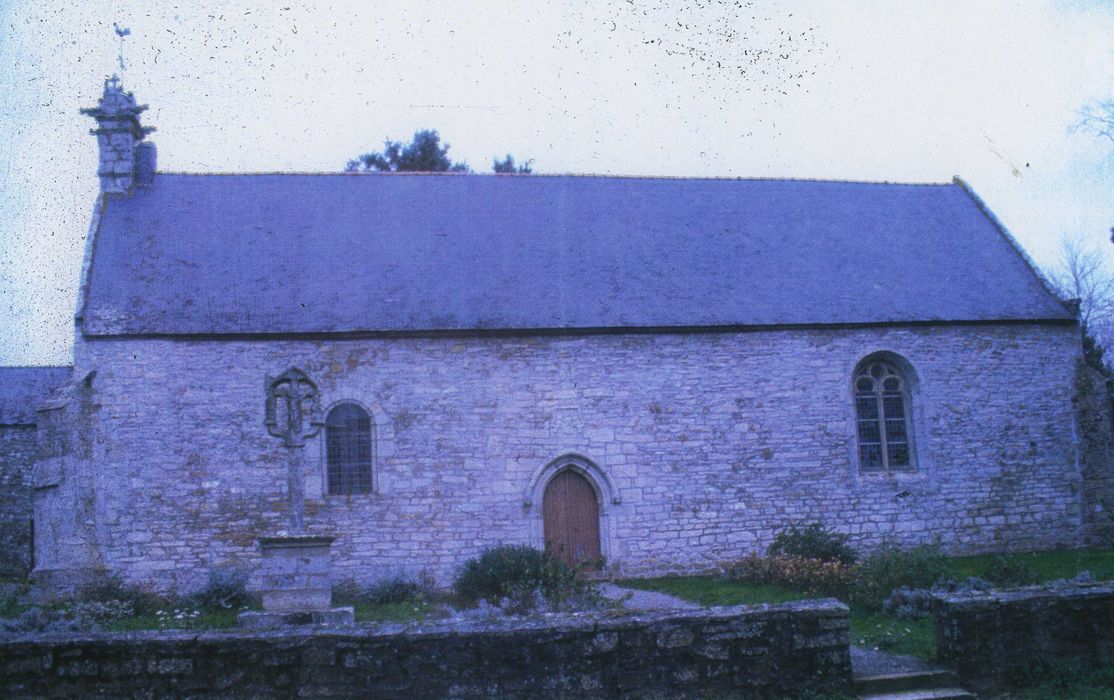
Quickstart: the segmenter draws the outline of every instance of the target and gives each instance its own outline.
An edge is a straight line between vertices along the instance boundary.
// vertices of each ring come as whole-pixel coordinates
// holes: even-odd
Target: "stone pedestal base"
[[[104,568],[84,567],[86,568],[35,568],[30,575],[32,599],[38,602],[47,602],[60,599],[79,597],[85,591],[106,584],[109,580],[109,571]]]
[[[331,611],[330,548],[332,536],[293,536],[261,538],[262,561],[259,576],[263,608],[267,613],[288,613],[327,612]]]
[[[240,627],[252,629],[270,628],[288,625],[321,625],[342,626],[354,624],[354,610],[351,606],[318,611],[282,612],[254,611],[239,613],[237,620]]]

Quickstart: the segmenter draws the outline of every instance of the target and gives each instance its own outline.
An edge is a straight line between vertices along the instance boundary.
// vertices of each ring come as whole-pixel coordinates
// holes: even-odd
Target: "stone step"
[[[977,696],[959,687],[936,688],[862,694],[856,696],[861,700],[977,700]]]
[[[855,676],[854,681],[855,691],[861,695],[873,693],[896,692],[907,690],[939,688],[943,687],[958,686],[958,679],[954,672],[944,669],[923,670],[862,676]]]

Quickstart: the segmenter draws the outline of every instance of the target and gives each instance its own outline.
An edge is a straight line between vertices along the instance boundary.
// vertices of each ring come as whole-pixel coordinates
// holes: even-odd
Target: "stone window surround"
[[[551,480],[562,471],[571,470],[583,476],[591,486],[596,495],[599,506],[600,551],[605,560],[605,568],[615,564],[618,551],[616,544],[612,517],[621,503],[621,499],[610,478],[605,465],[585,457],[587,450],[573,449],[562,449],[541,463],[532,473],[523,494],[523,507],[530,519],[530,545],[540,549],[545,548],[544,527],[544,518],[542,507],[544,493]]]
[[[861,353],[847,369],[841,397],[847,409],[847,429],[852,479],[855,483],[898,482],[913,482],[931,480],[933,464],[928,450],[923,447],[928,444],[926,430],[931,418],[921,391],[921,377],[907,357],[890,349],[875,349]],[[890,363],[902,373],[906,402],[906,415],[911,466],[905,469],[887,470],[865,470],[860,469],[858,426],[858,417],[855,404],[855,380],[862,367],[879,360]]]
[[[370,493],[356,494],[329,494],[328,489],[328,476],[327,443],[323,433],[314,439],[319,443],[319,458],[315,470],[319,483],[312,490],[320,494],[322,498],[332,500],[342,500],[372,498],[381,495],[383,486],[381,479],[382,465],[395,453],[395,438],[392,424],[381,405],[369,397],[346,394],[342,398],[330,401],[322,411],[322,417],[326,416],[336,407],[342,404],[353,404],[367,412],[372,422],[372,429],[375,434],[376,447],[371,468],[372,485]]]
[[[328,495],[361,496],[375,492],[374,481],[377,459],[377,426],[371,414],[358,403],[351,401],[342,401],[332,405],[323,415],[323,427],[322,434],[325,447],[325,488]],[[338,427],[344,431],[343,424],[330,423],[338,410],[346,409],[360,412],[361,416],[360,421],[367,420],[366,438],[368,442],[367,448],[368,452],[366,465],[367,475],[366,490],[359,489],[363,484],[362,475],[355,477],[355,485],[349,484],[355,490],[342,490],[340,485],[352,480],[352,476],[344,476],[347,467],[351,470],[352,464],[343,456],[337,454],[339,465],[336,473],[338,490],[333,492],[334,484],[330,474],[333,463],[329,456],[330,432]],[[359,429],[360,437],[348,432],[342,443],[341,453],[351,453],[353,449],[347,441],[363,439],[364,430]],[[358,463],[358,472],[363,472],[365,464],[361,459]]]

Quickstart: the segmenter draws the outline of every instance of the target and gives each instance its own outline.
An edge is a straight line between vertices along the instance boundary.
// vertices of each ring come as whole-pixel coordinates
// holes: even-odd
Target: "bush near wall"
[[[577,570],[558,559],[549,552],[522,545],[501,545],[484,550],[481,554],[465,563],[453,584],[454,593],[466,604],[475,604],[482,600],[496,604],[507,598],[521,608],[530,608],[539,596],[552,605],[559,605],[586,592],[589,586]]]
[[[766,555],[752,554],[720,565],[725,577],[730,580],[759,585],[777,585],[809,593],[835,596],[865,610],[878,611],[893,590],[901,588],[928,588],[949,574],[946,559],[937,547],[927,546],[905,549],[886,545],[859,561],[856,552],[846,544],[847,537],[828,529],[822,522],[798,522],[790,525],[777,533]],[[1016,578],[1026,575],[1009,562],[997,562],[997,569],[1002,578]]]
[[[731,580],[759,585],[777,585],[810,593],[827,595],[845,599],[856,580],[857,568],[835,561],[825,561],[789,556],[765,556],[753,554],[741,559],[722,565],[725,577]]]
[[[855,563],[858,558],[857,552],[847,544],[849,536],[829,529],[821,522],[808,522],[802,521],[791,524],[777,533],[766,553],[773,556],[783,556],[817,560],[825,562],[837,562],[849,567]]]

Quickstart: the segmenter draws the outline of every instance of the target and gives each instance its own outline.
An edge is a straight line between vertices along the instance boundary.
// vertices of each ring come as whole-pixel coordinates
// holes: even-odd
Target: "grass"
[[[650,579],[628,579],[617,582],[622,586],[669,594],[704,606],[779,603],[808,598],[809,594],[774,585],[756,585],[704,576],[678,576]],[[880,613],[869,613],[852,610],[850,619],[852,643],[893,653],[911,655],[932,659],[935,654],[935,635],[931,619],[912,621],[902,620]]]
[[[774,585],[753,585],[719,579],[711,576],[675,576],[668,577],[641,579],[627,579],[619,581],[617,585],[643,590],[668,594],[705,606],[720,606],[767,603],[781,603],[811,597],[807,594]]]
[[[660,578],[623,580],[618,582],[621,586],[669,594],[704,606],[779,603],[811,597],[805,593],[774,585],[757,585],[705,576],[676,576]],[[879,612],[869,612],[852,607],[850,617],[852,644],[892,653],[915,656],[930,660],[935,657],[935,634],[932,619],[904,620]],[[1041,581],[1070,578],[1085,570],[1091,571],[1097,579],[1114,579],[1114,549],[1091,549],[1087,550],[1061,550],[1009,555],[1013,559],[1024,563],[1036,572]],[[960,580],[973,576],[982,576],[995,561],[998,554],[948,558],[949,575]],[[1114,700],[1114,695],[1106,695],[1104,690],[1100,694],[1078,696]],[[1035,698],[1044,696],[1017,696]]]
[[[1021,691],[1016,691],[1003,696],[998,700],[1114,700],[1114,688],[1101,686],[1089,685],[1084,681],[1079,681],[1063,686],[1041,685]]]
[[[998,700],[1114,700],[1114,668],[1094,668],[1080,660],[1064,660],[1062,661],[1026,663],[1006,672],[1006,682],[1016,689],[1001,696]]]
[[[851,640],[854,645],[896,654],[915,656],[928,660],[935,659],[936,647],[934,624],[931,618],[915,620],[903,620],[881,613],[869,613],[852,609],[850,616]]]
[[[116,620],[103,626],[105,630],[116,632],[173,629],[194,630],[215,630],[235,628],[237,624],[237,616],[243,609],[203,609],[165,608],[153,613],[138,614]],[[338,603],[353,606],[356,622],[405,622],[423,619],[433,610],[431,604],[411,602],[405,603],[371,604],[363,602]],[[15,618],[34,605],[16,603],[14,599],[0,600],[0,618]],[[64,602],[44,606],[50,609],[63,609],[68,606]],[[260,606],[256,603],[244,609],[259,610]]]
[[[181,610],[171,610],[153,614],[137,615],[112,622],[104,628],[109,631],[133,631],[166,629],[211,630],[228,629],[237,627],[237,617],[241,610],[236,609],[195,611]],[[424,603],[401,603],[381,604],[353,603],[356,622],[407,622],[425,618],[430,610],[430,606]],[[259,609],[258,605],[251,609]]]
[[[1083,550],[1059,550],[1007,555],[1010,560],[1022,562],[1034,570],[1042,582],[1073,577],[1082,571],[1089,570],[1099,580],[1114,579],[1114,549],[1087,549]],[[992,554],[950,558],[949,565],[957,579],[962,579],[972,576],[979,576],[989,568],[998,555]]]
[[[177,613],[136,615],[115,621],[105,626],[105,631],[132,631],[174,629],[197,630],[217,630],[237,627],[237,617],[240,610],[223,609],[199,611],[196,615],[185,614],[176,618]]]
[[[372,604],[361,602],[352,603],[356,622],[409,622],[424,619],[431,610],[430,604],[419,602],[410,602],[379,604]]]

